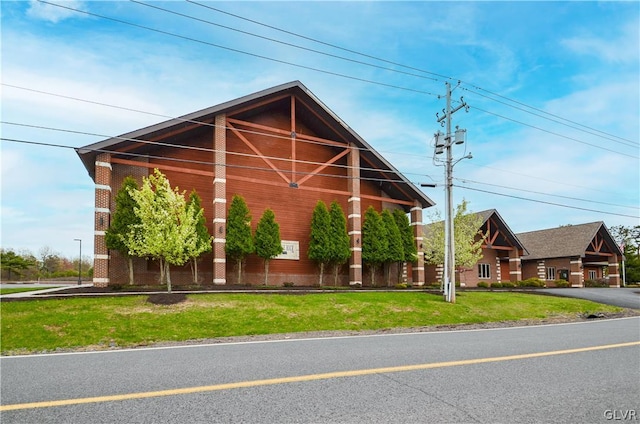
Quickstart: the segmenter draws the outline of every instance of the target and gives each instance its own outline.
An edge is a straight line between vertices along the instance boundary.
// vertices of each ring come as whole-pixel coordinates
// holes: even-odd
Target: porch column
[[[226,235],[226,116],[222,114],[215,117],[214,140],[214,167],[213,194],[213,252],[213,285],[222,285],[226,284],[226,255],[225,251]]]
[[[351,195],[348,200],[348,232],[350,240],[350,247],[351,255],[349,259],[349,286],[362,286],[362,266],[361,227],[362,223],[361,214],[360,181],[360,160],[359,151],[356,147],[352,147],[348,155],[348,189]]]
[[[583,280],[584,282],[583,272],[583,268],[582,259],[579,257],[570,259],[570,274],[569,278],[571,287],[584,287]]]
[[[522,280],[522,272],[521,268],[522,268],[521,260],[518,249],[515,248],[509,251],[509,278],[510,282],[516,282]]]
[[[414,206],[410,209],[411,221],[411,225],[412,227],[417,250],[417,257],[416,264],[412,268],[413,285],[423,286],[425,282],[424,254],[423,223],[423,210],[422,206],[418,201],[414,201]]]
[[[111,155],[108,153],[100,153],[96,156],[95,165],[95,202],[94,225],[94,269],[93,284],[97,287],[107,287],[109,284],[109,252],[106,246],[105,237],[105,232],[109,227],[110,223],[111,203],[111,194],[112,190],[111,185],[112,174]]]
[[[609,281],[609,287],[620,287],[620,278],[619,269],[618,256],[614,253],[609,259],[608,273]]]

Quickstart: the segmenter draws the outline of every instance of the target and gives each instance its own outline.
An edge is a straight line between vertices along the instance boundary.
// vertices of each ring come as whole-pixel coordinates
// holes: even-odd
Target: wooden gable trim
[[[309,173],[302,178],[298,181],[298,185],[301,185],[305,182],[311,178],[316,175],[324,169],[349,153],[352,150],[348,148],[343,151],[339,153],[332,158]]]
[[[285,98],[290,97],[290,94],[283,94],[281,95],[270,98],[254,103],[252,103],[241,108],[235,110],[234,109],[232,113],[228,113],[228,116],[233,116],[244,112],[249,110],[258,108],[268,104],[276,102]]]
[[[321,116],[303,100],[299,98],[296,100],[302,105],[306,107],[308,111],[309,111],[317,117],[326,127],[331,129],[344,143],[348,144],[348,140],[337,131],[333,125],[332,125],[326,120]]]
[[[270,160],[256,147],[240,132],[234,127],[231,123],[227,122],[227,125],[236,136],[242,141],[261,159],[272,169],[288,184],[291,182]]]
[[[487,227],[486,233],[482,235],[482,237],[485,243],[482,244],[482,248],[498,250],[513,250],[516,248],[504,232],[501,231],[499,226],[492,216],[486,221]],[[501,234],[508,245],[504,246],[497,246],[494,244],[497,239]]]

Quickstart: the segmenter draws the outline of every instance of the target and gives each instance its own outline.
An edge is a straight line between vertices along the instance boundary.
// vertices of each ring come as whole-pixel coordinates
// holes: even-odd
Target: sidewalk
[[[10,284],[4,283],[0,285],[1,288],[18,288],[27,287],[31,288],[42,287],[42,289],[8,294],[4,295],[0,295],[0,299],[9,298],[24,298],[64,290],[72,287],[76,288],[77,287],[83,288],[84,287],[93,287],[93,283],[86,283],[79,285],[76,283],[71,284],[65,282],[63,283],[12,283]]]

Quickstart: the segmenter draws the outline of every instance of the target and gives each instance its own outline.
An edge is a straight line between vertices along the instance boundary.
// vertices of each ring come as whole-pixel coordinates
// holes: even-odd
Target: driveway
[[[640,288],[554,288],[550,289],[542,289],[538,291],[558,296],[577,298],[589,300],[600,303],[627,308],[640,309]]]

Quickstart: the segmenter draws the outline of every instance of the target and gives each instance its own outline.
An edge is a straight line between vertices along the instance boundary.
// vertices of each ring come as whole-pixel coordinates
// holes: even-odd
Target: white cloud
[[[43,3],[36,0],[31,0],[29,3],[29,7],[26,12],[29,17],[46,21],[57,23],[68,18],[82,16],[71,10],[49,4]],[[61,5],[71,8],[80,9],[84,9],[84,1],[68,0]]]
[[[637,64],[640,56],[638,22],[637,17],[620,27],[620,31],[615,37],[611,36],[594,35],[590,34],[577,36],[562,40],[560,43],[573,52],[577,54],[594,57],[607,62],[614,63]],[[593,28],[599,30],[602,28]]]

